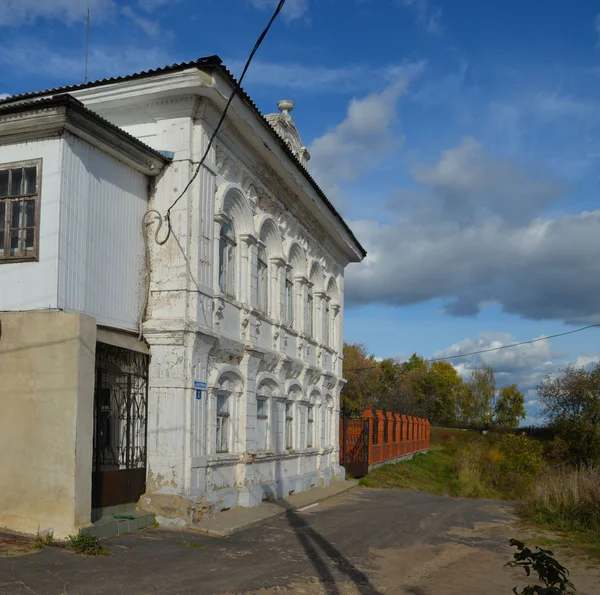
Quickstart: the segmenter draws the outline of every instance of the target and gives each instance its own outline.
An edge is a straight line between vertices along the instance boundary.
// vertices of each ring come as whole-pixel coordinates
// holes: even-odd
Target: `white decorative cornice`
[[[307,148],[303,145],[296,126],[289,112],[294,109],[294,102],[290,100],[283,100],[278,103],[279,114],[275,113],[269,114],[265,116],[267,120],[280,137],[281,137],[297,158],[301,161],[302,165],[306,167],[310,158],[310,154]]]

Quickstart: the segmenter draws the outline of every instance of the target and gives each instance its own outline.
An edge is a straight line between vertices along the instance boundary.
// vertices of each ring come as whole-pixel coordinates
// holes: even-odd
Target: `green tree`
[[[525,404],[525,397],[524,393],[520,392],[516,384],[512,384],[501,389],[500,393],[495,403],[494,412],[494,423],[501,426],[514,428],[519,426],[520,421],[526,417]]]
[[[468,382],[469,388],[471,392],[473,409],[471,417],[471,423],[479,425],[483,425],[491,423],[493,416],[493,407],[496,395],[496,390],[495,375],[493,369],[489,366],[483,366],[472,371],[471,377]]]
[[[421,393],[424,398],[425,415],[433,423],[440,425],[456,425],[456,404],[462,381],[455,368],[449,362],[439,361],[430,364],[421,379]]]
[[[366,408],[375,404],[379,390],[379,366],[373,355],[368,354],[367,347],[363,344],[345,344],[343,350],[343,375],[347,382],[341,391],[341,406],[352,413],[360,413]]]
[[[567,367],[560,376],[553,378],[548,375],[538,387],[537,391],[542,407],[542,414],[546,417],[557,433],[568,445],[568,458],[578,462],[600,462],[600,362],[590,373],[583,368]]]

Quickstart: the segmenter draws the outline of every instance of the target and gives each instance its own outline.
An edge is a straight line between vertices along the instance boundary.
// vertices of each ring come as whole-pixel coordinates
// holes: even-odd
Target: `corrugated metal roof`
[[[180,71],[195,67],[199,69],[209,71],[218,70],[228,79],[242,97],[268,128],[284,151],[300,170],[326,205],[343,226],[363,255],[366,256],[366,251],[357,239],[341,215],[305,167],[284,140],[270,124],[249,95],[245,91],[231,72],[224,66],[220,57],[213,55],[192,61],[173,64],[160,68],[140,72],[124,76],[108,78],[81,84],[61,87],[11,96],[0,101],[0,110],[8,104],[50,95],[63,94],[78,90],[104,85],[119,83],[125,81],[151,77],[167,73]]]
[[[105,119],[95,112],[85,107],[83,103],[67,93],[55,96],[47,97],[9,104],[0,103],[0,115],[23,112],[47,108],[65,106],[79,111],[89,117],[101,123],[118,135],[126,138],[140,147],[150,152],[166,163],[172,161],[168,157],[146,144],[124,130]]]

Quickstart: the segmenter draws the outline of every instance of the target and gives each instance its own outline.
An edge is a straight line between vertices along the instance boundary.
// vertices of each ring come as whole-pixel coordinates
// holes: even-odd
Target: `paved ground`
[[[523,537],[503,503],[445,498],[412,491],[384,491],[356,489],[304,512],[297,512],[226,538],[218,538],[192,532],[150,529],[138,534],[103,541],[113,554],[105,558],[84,558],[56,548],[46,548],[36,553],[0,558],[0,593],[9,595],[42,594],[198,594],[249,593],[265,595],[290,593],[340,595],[357,593],[361,595],[395,594],[430,595],[509,595],[516,584],[524,585],[524,575],[502,565],[511,557],[507,542],[508,537]],[[600,573],[576,560],[567,560],[579,595],[592,595],[600,592]]]

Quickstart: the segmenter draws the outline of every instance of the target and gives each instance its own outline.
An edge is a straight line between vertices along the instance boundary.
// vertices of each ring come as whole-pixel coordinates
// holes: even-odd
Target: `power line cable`
[[[461,354],[439,358],[429,359],[424,362],[429,363],[439,361],[443,361],[484,353],[510,348],[527,344],[530,344],[545,340],[572,334],[595,327],[600,327],[600,324],[593,324],[581,328],[534,339],[497,347]]]
[[[478,354],[491,352],[533,343],[576,333],[592,328],[600,327],[600,324],[594,324],[560,333],[549,335],[534,339],[487,349],[444,357],[424,360],[424,363],[430,363],[440,361],[446,361],[452,359],[460,358]],[[373,369],[377,369],[379,366],[371,366],[369,367],[357,368],[346,370],[352,372]]]
[[[286,0],[280,0],[280,1],[266,27],[261,34],[255,44],[246,62],[243,70],[238,82],[228,100],[220,119],[217,124],[210,138],[204,153],[192,176],[182,191],[167,209],[165,218],[167,223],[168,229],[166,237],[161,241],[155,240],[160,245],[164,245],[168,240],[172,232],[170,217],[171,211],[188,190],[198,175],[209,153],[213,143],[225,119],[229,108],[239,90],[250,65],[255,55],[269,31],[272,25],[285,4]]]

